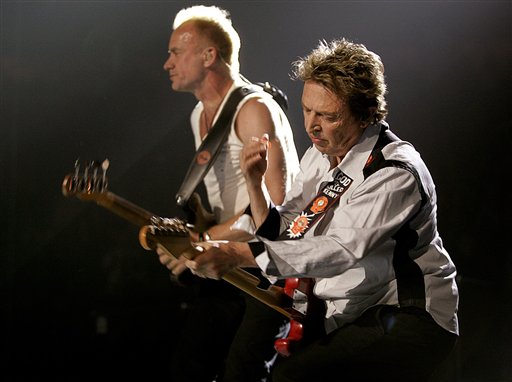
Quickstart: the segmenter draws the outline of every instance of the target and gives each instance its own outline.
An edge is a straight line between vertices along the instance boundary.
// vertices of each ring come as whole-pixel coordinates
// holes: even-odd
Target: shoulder
[[[396,141],[389,144],[382,149],[382,155],[386,161],[393,161],[405,163],[410,165],[421,166],[425,165],[419,152],[415,148],[412,144],[406,141],[400,140],[401,141]]]
[[[272,95],[256,85],[252,85],[252,92],[244,97],[239,103],[238,107],[241,112],[252,112],[271,113],[282,112],[282,110],[278,103],[275,101]]]
[[[264,94],[259,94],[251,95],[240,104],[235,120],[237,133],[243,142],[253,136],[259,137],[266,133],[272,138],[275,134],[276,127],[282,124],[283,118],[279,115],[272,102],[276,103],[270,97],[270,101]]]
[[[254,115],[263,117],[269,115],[274,109],[273,101],[270,96],[264,93],[257,92],[245,97],[239,104],[239,115],[243,116],[255,114]]]

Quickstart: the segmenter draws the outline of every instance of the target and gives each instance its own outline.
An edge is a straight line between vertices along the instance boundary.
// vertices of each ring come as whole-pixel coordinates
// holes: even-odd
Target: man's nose
[[[172,67],[172,63],[171,58],[170,56],[164,63],[163,68],[165,71],[169,71]]]
[[[314,115],[313,114],[306,117],[305,118],[305,124],[307,131],[311,132],[311,133],[320,131],[321,129],[320,123],[318,118]]]

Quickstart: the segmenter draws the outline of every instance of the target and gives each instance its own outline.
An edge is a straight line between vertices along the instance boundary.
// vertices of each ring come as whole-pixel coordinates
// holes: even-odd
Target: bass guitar
[[[142,247],[147,250],[155,250],[159,248],[169,255],[175,258],[182,256],[192,259],[201,253],[192,244],[190,240],[190,228],[202,232],[212,225],[213,220],[212,216],[202,205],[200,197],[196,192],[191,196],[188,208],[195,214],[195,221],[193,226],[179,218],[162,218],[109,191],[106,173],[110,163],[106,160],[102,162],[96,161],[86,162],[83,167],[76,160],[74,172],[65,176],[61,187],[63,195],[67,197],[75,197],[83,201],[91,201],[139,227],[139,241]],[[323,319],[322,309],[317,308],[324,303],[313,297],[312,289],[313,285],[313,279],[295,278],[286,279],[284,288],[270,284],[264,286],[259,278],[240,268],[236,268],[224,275],[223,279],[263,303],[290,319],[290,329],[287,337],[275,341],[276,351],[283,356],[288,356],[293,352],[293,348],[309,333],[309,328],[320,327],[318,323]],[[306,324],[313,320],[317,322]]]

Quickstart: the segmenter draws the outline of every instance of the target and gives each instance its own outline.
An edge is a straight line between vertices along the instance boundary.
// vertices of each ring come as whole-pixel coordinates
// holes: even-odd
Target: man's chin
[[[188,92],[188,89],[176,83],[172,83],[172,85],[171,86],[174,91],[179,92]]]
[[[313,143],[313,146],[320,152],[324,154],[326,154],[326,150],[325,147],[316,143]]]

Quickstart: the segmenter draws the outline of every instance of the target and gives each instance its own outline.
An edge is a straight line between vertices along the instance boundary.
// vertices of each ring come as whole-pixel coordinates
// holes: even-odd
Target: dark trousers
[[[198,279],[194,299],[182,327],[175,328],[180,335],[175,338],[173,358],[171,368],[172,382],[256,382],[264,381],[275,356],[273,344],[283,326],[287,321],[283,316],[252,297],[247,295],[226,282],[208,279]]]
[[[298,349],[288,358],[279,357],[272,373],[272,382],[327,381],[339,380],[344,382],[359,381],[427,381],[437,365],[445,359],[455,345],[457,336],[446,331],[437,325],[428,313],[418,308],[398,308],[387,306],[377,306],[368,310],[354,322],[338,329],[319,339]]]
[[[223,376],[216,381],[219,382],[259,382],[266,381],[270,374],[270,370],[277,356],[274,346],[275,339],[283,337],[287,334],[289,321],[286,317],[248,295],[244,294],[246,310],[243,319],[235,336],[227,358],[225,372]]]
[[[223,368],[226,356],[233,338],[244,314],[244,300],[238,289],[223,281],[196,278],[193,286],[195,294],[182,326],[176,328],[177,335],[174,339],[173,348],[173,358],[171,364],[171,382],[212,382]]]

